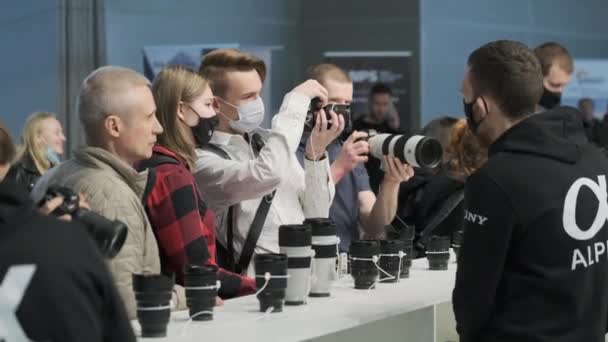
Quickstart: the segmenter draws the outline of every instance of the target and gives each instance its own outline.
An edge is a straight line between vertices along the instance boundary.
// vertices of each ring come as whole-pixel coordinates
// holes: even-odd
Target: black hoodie
[[[461,342],[478,341],[509,341],[594,342],[604,341],[607,320],[608,290],[608,207],[606,191],[606,179],[608,172],[608,161],[599,150],[586,142],[582,125],[573,109],[559,108],[527,118],[515,125],[490,146],[488,162],[467,180],[465,199],[465,235],[460,254],[453,298],[454,310]]]
[[[123,305],[102,257],[83,226],[76,222],[67,222],[38,214],[25,189],[15,183],[0,182],[0,341],[19,341],[26,340],[52,342],[85,341],[89,342],[114,341],[136,341]]]

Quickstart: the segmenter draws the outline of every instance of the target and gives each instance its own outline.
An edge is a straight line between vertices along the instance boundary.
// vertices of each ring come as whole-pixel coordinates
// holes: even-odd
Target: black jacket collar
[[[574,108],[564,107],[559,107],[549,111],[533,115],[521,121],[509,129],[490,146],[489,157],[501,152],[508,152],[522,154],[532,154],[549,158],[571,164],[575,163],[580,157],[580,145],[588,143],[580,117]]]

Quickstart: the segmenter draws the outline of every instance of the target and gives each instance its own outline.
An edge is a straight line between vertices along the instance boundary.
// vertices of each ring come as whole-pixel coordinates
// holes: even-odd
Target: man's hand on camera
[[[44,215],[51,215],[56,209],[62,205],[64,201],[63,197],[59,196],[52,199],[43,204],[39,209],[39,212]],[[82,208],[91,209],[89,204],[82,193],[78,193],[79,201],[79,207]],[[71,215],[66,214],[59,217],[58,218],[65,221],[71,221],[72,219]]]
[[[332,175],[334,178],[335,183],[346,174],[354,169],[358,164],[367,162],[369,151],[369,143],[365,140],[368,136],[368,133],[355,131],[348,138],[344,143],[337,158],[332,164]]]
[[[39,209],[39,212],[44,215],[49,215],[59,207],[63,204],[64,198],[62,197],[56,197],[44,203]],[[66,221],[71,221],[71,216],[66,214],[59,217],[59,219]]]
[[[317,97],[321,99],[321,104],[326,104],[328,100],[328,93],[327,89],[320,84],[320,83],[315,80],[308,80],[293,89],[292,92],[300,94],[306,96],[312,100]]]
[[[384,156],[384,172],[383,185],[393,186],[397,186],[401,183],[409,180],[414,174],[414,169],[409,165],[401,162],[399,159],[392,156]]]
[[[324,110],[322,109],[316,114],[317,118],[316,123],[307,141],[305,155],[310,160],[319,160],[324,154],[328,145],[333,141],[339,137],[345,126],[345,121],[343,115],[337,115],[334,111],[330,111],[331,123],[331,127],[329,127],[328,121]]]

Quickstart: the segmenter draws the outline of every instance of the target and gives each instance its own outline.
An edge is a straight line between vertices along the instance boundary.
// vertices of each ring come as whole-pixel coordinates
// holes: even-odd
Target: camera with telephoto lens
[[[330,111],[334,111],[338,115],[343,115],[345,123],[345,127],[343,132],[347,133],[352,132],[352,127],[351,106],[347,104],[338,104],[334,103],[323,106],[320,98],[315,98],[311,100],[311,102],[306,117],[304,129],[307,133],[308,132],[312,131],[316,124],[317,113],[322,109],[324,110],[328,123],[328,128],[332,127]]]
[[[406,163],[414,167],[429,169],[435,168],[441,163],[443,154],[443,149],[439,141],[433,138],[420,135],[407,136],[405,135],[378,133],[374,130],[367,130],[368,135],[367,140],[368,141],[371,155],[379,159],[386,155],[390,155],[398,158],[401,162]]]
[[[80,208],[78,195],[69,188],[58,186],[49,187],[41,203],[42,204],[57,197],[63,197],[63,203],[50,214],[56,216],[71,215],[72,218],[84,224],[104,257],[111,259],[119,253],[126,239],[128,232],[127,226],[122,222],[118,220],[110,220],[100,215],[85,208]]]

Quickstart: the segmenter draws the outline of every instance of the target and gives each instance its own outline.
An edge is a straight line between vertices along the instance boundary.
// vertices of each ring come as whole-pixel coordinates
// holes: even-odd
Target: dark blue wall
[[[142,72],[142,57],[141,50],[143,46],[160,45],[215,44],[237,43],[241,45],[262,46],[283,46],[283,50],[273,53],[272,78],[273,90],[271,107],[278,109],[284,93],[292,88],[297,70],[293,65],[300,65],[300,43],[297,39],[301,5],[301,1],[267,0],[234,0],[212,1],[190,0],[171,1],[161,0],[106,0],[106,39],[107,63],[126,66]]]
[[[57,40],[58,12],[56,3],[52,1],[46,1],[24,0],[7,2],[2,5],[0,12],[0,109],[0,118],[10,129],[14,138],[18,138],[25,119],[31,112],[40,110],[51,111],[56,111],[57,103],[57,90],[59,57]]]
[[[532,47],[549,40],[555,40],[566,46],[575,58],[608,58],[608,27],[606,20],[608,9],[608,0],[584,0],[580,1],[564,0],[466,0],[450,1],[420,0],[421,19],[421,58],[422,120],[423,124],[435,117],[447,114],[462,115],[462,101],[459,92],[460,84],[468,55],[476,48],[489,41],[500,39],[509,39],[522,41]]]

